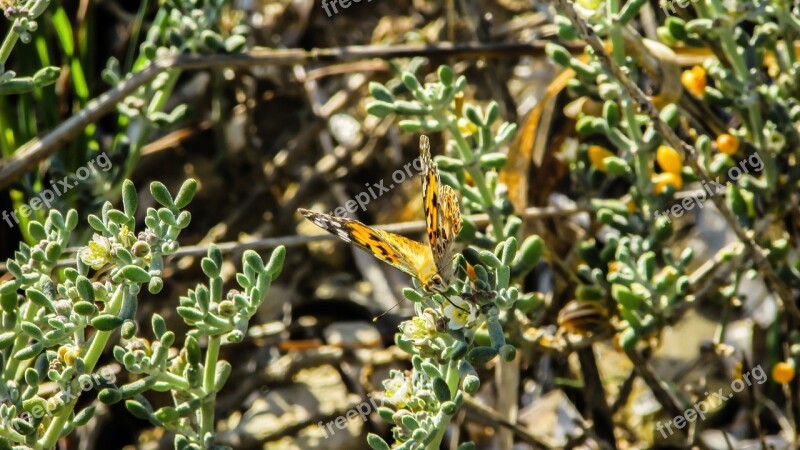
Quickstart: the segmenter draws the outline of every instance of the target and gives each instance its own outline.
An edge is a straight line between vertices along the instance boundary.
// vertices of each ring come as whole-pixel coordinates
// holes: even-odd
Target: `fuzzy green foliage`
[[[450,155],[436,156],[443,183],[455,188],[461,194],[461,214],[487,213],[491,224],[484,231],[466,217],[458,240],[470,246],[453,260],[455,280],[446,293],[430,295],[419,288],[405,290],[404,295],[415,302],[416,316],[401,325],[395,344],[412,355],[413,370],[409,373],[396,371],[384,382],[385,400],[380,417],[394,425],[393,434],[397,448],[439,448],[447,426],[463,403],[464,395],[476,393],[481,383],[476,368],[498,357],[507,362],[515,358],[521,336],[505,331],[513,329],[516,314],[538,298],[535,292],[523,292],[515,281],[531,271],[538,262],[543,250],[542,240],[532,235],[519,244],[521,219],[515,215],[505,187],[498,179],[498,172],[505,164],[505,156],[497,150],[512,138],[517,126],[506,122],[498,123],[500,109],[494,101],[483,108],[468,103],[456,109],[468,80],[462,76],[456,79],[450,66],[440,66],[437,72],[438,81],[422,84],[411,72],[403,72],[394,89],[377,83],[370,83],[370,91],[374,99],[367,107],[370,113],[381,117],[393,113],[400,117],[399,128],[409,132],[426,132],[447,130],[453,138],[449,143]],[[387,443],[375,435],[370,435],[368,442],[374,449],[389,448]]]
[[[223,260],[221,251],[213,245],[201,265],[209,282],[200,284],[179,299],[178,313],[191,328],[180,349],[174,332],[168,330],[165,321],[158,313],[151,318],[152,342],[137,331],[135,315],[143,289],[156,296],[161,290],[164,258],[178,250],[177,238],[192,218],[184,209],[194,196],[198,184],[190,178],[174,197],[162,183],[153,182],[149,191],[161,207],[147,209],[144,228],[137,233],[135,227],[138,194],[130,181],[123,183],[123,210],[116,209],[106,202],[100,216],[90,215],[87,222],[94,232],[93,239],[80,248],[77,266],[56,271],[57,263],[78,224],[78,215],[73,209],[64,216],[53,209],[45,222],[31,221],[29,231],[38,241],[33,247],[23,243],[7,265],[13,278],[0,284],[0,373],[3,377],[0,386],[0,447],[7,448],[55,449],[56,441],[92,419],[94,405],[75,412],[77,401],[90,390],[97,390],[99,400],[110,405],[122,401],[133,415],[176,433],[176,449],[215,448],[214,409],[216,395],[231,374],[231,364],[218,358],[221,344],[243,340],[249,321],[265,298],[270,284],[281,271],[285,254],[283,246],[275,250],[266,264],[253,250],[242,255],[243,272],[235,276],[241,288],[224,293],[220,273]],[[100,358],[118,329],[123,341],[113,347],[113,355],[128,374],[137,374],[136,381],[120,385],[115,382],[120,376],[99,367]],[[172,393],[175,405],[154,409],[143,394],[151,390]],[[55,394],[39,394],[43,382],[54,382],[58,388]]]

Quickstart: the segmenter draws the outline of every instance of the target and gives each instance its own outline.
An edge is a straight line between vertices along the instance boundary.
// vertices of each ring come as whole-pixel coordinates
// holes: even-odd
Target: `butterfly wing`
[[[431,252],[422,244],[399,235],[372,228],[354,219],[342,218],[314,212],[304,209],[299,209],[299,212],[316,225],[348,242],[353,244],[383,261],[418,279],[420,275],[419,271],[424,263],[425,255]]]
[[[423,180],[423,197],[427,228],[427,232],[430,245],[437,268],[440,273],[448,273],[451,258],[450,249],[462,226],[462,221],[459,209],[459,202],[454,190],[449,186],[441,184],[438,168],[431,156],[429,139],[423,135],[420,139],[420,151],[424,169]]]

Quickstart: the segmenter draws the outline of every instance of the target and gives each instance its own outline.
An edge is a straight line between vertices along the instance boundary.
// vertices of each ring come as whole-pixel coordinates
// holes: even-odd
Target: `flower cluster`
[[[416,315],[401,324],[396,344],[412,356],[412,370],[408,372],[395,371],[384,384],[387,405],[379,409],[380,417],[394,425],[393,436],[399,448],[438,448],[451,419],[461,405],[465,395],[475,393],[481,384],[476,368],[500,356],[500,365],[514,360],[522,335],[507,331],[520,313],[524,314],[539,304],[537,292],[524,293],[515,282],[533,269],[543,253],[543,242],[536,236],[528,236],[520,246],[518,240],[522,223],[508,198],[508,189],[499,181],[498,172],[506,163],[506,156],[497,150],[513,136],[516,127],[508,123],[495,124],[499,117],[499,107],[494,101],[483,108],[467,103],[464,98],[465,77],[455,77],[450,67],[442,66],[437,70],[438,80],[422,84],[413,74],[404,73],[394,89],[375,83],[369,86],[375,100],[366,107],[370,113],[380,116],[395,113],[401,116],[400,128],[410,132],[447,130],[452,138],[451,154],[436,157],[443,182],[461,193],[462,213],[488,213],[490,225],[482,230],[466,216],[458,241],[471,245],[453,260],[455,279],[447,292],[432,294],[421,291],[420,287],[404,289],[404,296],[415,303]],[[369,444],[375,449],[388,449],[389,445],[376,435],[370,435]],[[397,99],[404,92],[411,96],[412,100]],[[473,448],[468,441],[458,448]]]
[[[797,396],[791,385],[800,348],[800,336],[795,331],[800,320],[796,297],[800,279],[797,256],[789,243],[798,240],[786,203],[795,203],[798,177],[796,147],[800,139],[800,103],[795,75],[800,68],[794,46],[798,35],[797,6],[787,2],[686,2],[685,9],[665,19],[657,29],[658,43],[628,31],[646,2],[595,1],[592,11],[577,10],[569,1],[559,1],[558,34],[563,40],[583,39],[588,48],[583,56],[572,55],[559,44],[549,44],[546,51],[556,63],[575,72],[567,87],[579,108],[573,108],[580,150],[570,164],[572,180],[579,194],[591,200],[591,220],[603,228],[577,244],[580,282],[575,288],[575,301],[559,320],[573,332],[596,332],[599,321],[613,325],[620,345],[632,358],[655,342],[663,329],[677,322],[701,300],[723,311],[713,349],[718,359],[731,356],[721,350],[731,311],[742,306],[741,279],[762,277],[782,313],[766,319],[774,331],[771,359],[774,381],[784,385],[787,397]],[[688,198],[688,188],[713,184],[726,188],[708,195],[713,210],[730,229],[737,241],[720,248],[709,262],[697,268],[690,248],[681,250],[675,223],[658,213]],[[676,406],[652,378],[648,384],[666,410]],[[763,170],[742,170],[749,161],[763,162]],[[706,56],[680,66],[694,50]],[[599,314],[590,304],[606,306],[606,314]],[[675,221],[688,229],[690,220]]]
[[[94,231],[93,239],[80,249],[76,268],[64,268],[63,279],[53,271],[79,221],[74,209],[64,217],[53,209],[45,222],[31,221],[27,230],[39,243],[33,247],[23,244],[6,266],[13,278],[0,284],[0,308],[3,317],[0,327],[0,350],[11,357],[0,359],[0,373],[5,381],[0,392],[0,447],[54,448],[58,439],[92,419],[95,406],[74,410],[86,386],[99,391],[97,399],[110,405],[125,399],[125,405],[132,414],[176,432],[176,447],[184,449],[208,448],[214,444],[214,399],[232,370],[230,364],[217,358],[221,343],[241,341],[257,306],[264,300],[269,285],[281,270],[285,250],[278,247],[266,265],[256,253],[248,250],[243,257],[244,272],[236,276],[242,291],[232,290],[223,300],[221,271],[222,253],[213,246],[201,264],[210,284],[200,285],[180,300],[178,312],[192,328],[181,351],[170,351],[177,338],[160,315],[152,316],[153,341],[137,335],[135,313],[141,289],[145,286],[150,294],[158,294],[163,286],[162,273],[164,257],[178,250],[177,236],[190,223],[191,215],[183,210],[193,197],[198,183],[189,179],[174,198],[160,182],[151,184],[151,193],[161,207],[148,209],[145,219],[146,228],[136,235],[137,192],[129,180],[123,184],[123,209],[119,211],[106,202],[100,216],[90,215],[87,222]],[[120,330],[124,345],[114,346],[113,355],[129,374],[142,374],[139,379],[120,386],[106,376],[102,380],[92,375],[115,330]],[[172,392],[175,406],[154,409],[141,394],[152,389]],[[65,402],[62,395],[42,396],[38,387],[46,380],[54,382],[62,393],[71,393]],[[198,343],[201,338],[208,342],[204,353]]]

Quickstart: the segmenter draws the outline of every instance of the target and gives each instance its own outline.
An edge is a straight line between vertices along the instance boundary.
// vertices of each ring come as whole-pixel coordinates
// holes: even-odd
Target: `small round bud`
[[[137,257],[141,258],[146,256],[150,254],[150,245],[143,241],[136,241],[133,245],[131,249],[132,254]]]
[[[452,415],[456,413],[458,408],[457,407],[455,403],[451,401],[447,401],[442,404],[442,408],[441,409],[444,414],[448,415]]]
[[[657,148],[656,159],[662,170],[679,176],[683,167],[682,159],[678,151],[670,147],[662,145]]]
[[[54,302],[54,307],[55,311],[58,316],[62,316],[69,317],[72,310],[72,303],[70,300],[62,299]]]
[[[137,326],[135,321],[130,320],[126,320],[123,324],[121,328],[121,335],[124,339],[129,340],[133,338],[137,330]]]
[[[235,304],[229,300],[225,300],[219,303],[219,315],[225,318],[233,317],[236,313],[236,309]]]
[[[502,357],[504,361],[509,362],[514,360],[516,356],[516,349],[513,345],[507,344],[500,347],[499,352],[500,356]]]
[[[773,368],[772,372],[772,376],[773,380],[777,383],[786,385],[791,382],[795,375],[795,369],[793,360],[789,360],[788,362],[778,362]]]
[[[463,384],[464,391],[470,394],[475,394],[480,387],[480,381],[479,377],[470,374],[465,377]]]
[[[145,355],[150,356],[151,354],[151,349],[150,344],[148,340],[143,338],[138,338],[131,341],[128,345],[128,349],[131,351],[142,351]]]
[[[684,87],[695,96],[702,97],[705,91],[707,83],[706,70],[701,66],[695,66],[690,69],[683,72],[681,76],[681,82]]]
[[[739,143],[738,139],[734,136],[726,133],[723,133],[716,138],[716,143],[717,147],[720,152],[731,156],[736,154],[739,148]]]

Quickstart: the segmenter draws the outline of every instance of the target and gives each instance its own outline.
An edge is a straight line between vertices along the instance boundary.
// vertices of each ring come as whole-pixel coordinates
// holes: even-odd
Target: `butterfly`
[[[302,208],[298,211],[316,225],[371,254],[383,261],[418,279],[424,290],[431,293],[447,291],[452,273],[452,245],[462,226],[462,219],[459,208],[459,202],[454,190],[450,187],[441,183],[438,167],[431,157],[429,139],[423,134],[420,138],[420,154],[423,170],[423,201],[427,228],[428,246],[400,235],[370,227],[356,220],[313,212]]]

